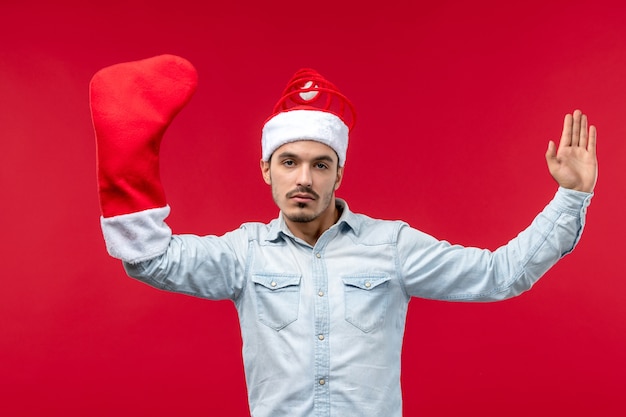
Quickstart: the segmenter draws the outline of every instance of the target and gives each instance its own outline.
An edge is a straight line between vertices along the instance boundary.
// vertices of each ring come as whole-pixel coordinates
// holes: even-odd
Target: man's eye
[[[294,161],[290,160],[287,160],[283,162],[283,165],[288,166],[293,166],[295,164]]]
[[[329,167],[326,164],[322,163],[317,163],[316,166],[316,168],[321,169],[326,169]]]

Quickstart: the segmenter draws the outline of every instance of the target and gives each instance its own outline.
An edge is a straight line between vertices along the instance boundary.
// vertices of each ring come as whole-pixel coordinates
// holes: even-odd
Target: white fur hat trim
[[[268,161],[275,150],[286,143],[302,140],[311,140],[323,143],[335,150],[339,159],[339,166],[344,166],[348,146],[349,130],[345,123],[337,116],[329,112],[318,110],[297,109],[279,113],[267,121],[262,130],[262,160]]]

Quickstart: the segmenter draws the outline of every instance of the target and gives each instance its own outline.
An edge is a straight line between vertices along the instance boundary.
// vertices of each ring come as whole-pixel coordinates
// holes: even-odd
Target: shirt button
[[[324,385],[325,384],[325,380],[324,379],[320,379],[319,382],[320,385]]]
[[[325,338],[323,334],[319,334],[321,335],[318,335],[318,339],[321,341],[323,341]]]
[[[366,282],[365,285],[366,288],[370,288],[371,287],[371,283],[370,282]]]
[[[273,287],[276,287],[277,285],[277,283],[276,282],[272,282],[269,284]]]
[[[320,253],[316,253],[316,257],[319,258],[321,258],[321,254]]]
[[[323,297],[324,296],[324,292],[323,291],[319,291],[318,294],[319,297]]]

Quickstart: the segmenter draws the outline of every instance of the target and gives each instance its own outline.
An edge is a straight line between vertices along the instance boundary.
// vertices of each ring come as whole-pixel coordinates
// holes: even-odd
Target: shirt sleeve
[[[559,188],[553,199],[525,230],[507,244],[494,251],[455,245],[442,241],[404,225],[400,229],[397,242],[399,266],[407,294],[423,298],[452,301],[497,301],[516,296],[527,290],[561,258],[572,251],[580,239],[584,227],[587,208],[592,198],[592,194]]]
[[[173,235],[166,250],[161,256],[143,262],[135,263],[124,262],[124,266],[128,275],[158,289],[190,295],[213,300],[235,299],[242,290],[244,279],[245,259],[247,251],[247,236],[243,227],[219,237],[215,236]]]

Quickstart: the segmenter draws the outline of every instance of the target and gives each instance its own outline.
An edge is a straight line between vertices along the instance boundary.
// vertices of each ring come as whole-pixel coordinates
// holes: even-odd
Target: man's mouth
[[[287,198],[295,201],[304,203],[316,200],[318,197],[316,193],[311,190],[304,191],[300,189],[297,189],[287,193]]]
[[[288,197],[291,199],[298,202],[309,202],[315,200],[315,198],[313,195],[309,194],[296,193]]]

